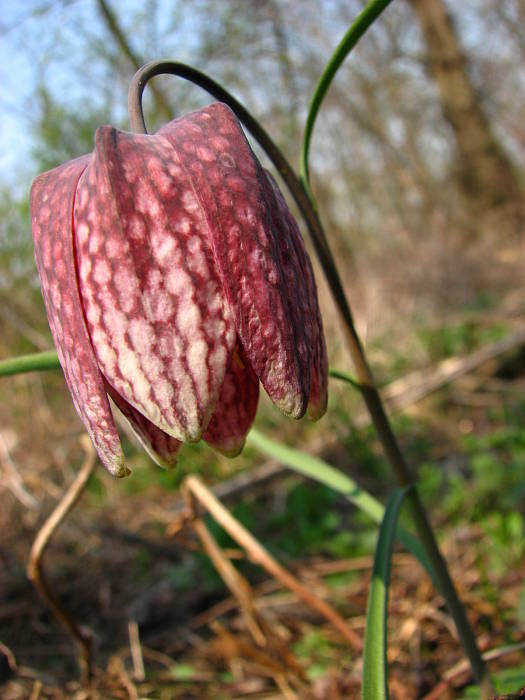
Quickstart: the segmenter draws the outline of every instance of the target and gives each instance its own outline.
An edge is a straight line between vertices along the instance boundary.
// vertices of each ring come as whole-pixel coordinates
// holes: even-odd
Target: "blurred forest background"
[[[423,494],[484,649],[524,642],[525,468],[525,255],[525,0],[394,0],[341,68],[320,113],[313,140],[311,162],[313,189],[375,374],[396,412],[394,422],[410,461],[417,466]],[[49,548],[49,578],[78,620],[96,630],[101,697],[152,697],[357,698],[360,660],[328,626],[269,585],[261,571],[241,561],[241,569],[260,592],[253,595],[291,654],[263,655],[232,606],[221,614],[211,607],[229,595],[206,557],[168,539],[164,531],[175,515],[181,477],[195,470],[212,486],[224,481],[229,506],[277,557],[334,602],[361,634],[376,526],[330,491],[278,470],[271,484],[260,479],[266,458],[250,446],[235,461],[219,457],[203,446],[184,447],[178,472],[162,472],[126,440],[132,477],[118,483],[99,469],[86,496]],[[34,263],[28,211],[28,192],[35,174],[93,149],[94,129],[105,122],[127,129],[127,87],[136,68],[149,59],[166,57],[189,63],[223,83],[263,124],[293,165],[297,164],[307,107],[325,63],[363,4],[355,0],[57,0],[26,0],[3,10],[0,20],[1,133],[0,176],[0,358],[52,348]],[[25,565],[33,537],[82,463],[81,426],[59,372],[0,379],[0,640],[7,648],[0,670],[7,700],[28,697],[39,682],[38,697],[79,697],[70,642],[25,578]],[[426,697],[462,657],[443,604],[422,573],[400,554],[393,571],[391,650],[392,696],[403,700]],[[356,392],[331,379],[329,412],[319,424],[285,420],[263,399],[256,425],[267,435],[314,452],[338,466],[381,499],[393,484]],[[162,77],[149,84],[145,99],[149,129],[211,101],[200,89],[174,77]],[[351,370],[335,312],[320,271],[316,270],[332,368]],[[494,660],[503,688],[525,685],[524,650]],[[147,666],[146,680],[132,678],[127,654],[129,620],[139,625]],[[462,697],[469,676],[456,671],[440,697]],[[210,520],[209,525],[223,548],[233,544]],[[238,489],[234,477],[253,469],[253,479]]]

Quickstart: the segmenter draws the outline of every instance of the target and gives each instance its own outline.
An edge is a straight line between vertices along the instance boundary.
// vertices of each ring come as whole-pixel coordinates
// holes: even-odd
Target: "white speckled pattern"
[[[35,258],[52,333],[68,387],[72,396],[75,407],[85,425],[102,462],[113,475],[122,476],[129,472],[124,465],[124,459],[107,396],[85,323],[77,284],[71,227],[74,198],[78,180],[91,158],[87,156],[75,160],[37,178],[31,192],[32,227],[35,247]]]
[[[327,366],[325,345],[312,270],[299,231],[274,181],[255,158],[235,116],[226,106],[218,103],[165,125],[156,135],[134,135],[104,126],[97,131],[94,152],[38,177],[32,187],[31,206],[35,254],[51,328],[73,401],[105,466],[119,477],[127,473],[107,396],[111,397],[158,464],[174,465],[182,442],[201,439],[228,455],[238,454],[256,414],[260,378],[271,399],[288,415],[301,418],[307,407],[312,418],[318,418],[326,408]]]

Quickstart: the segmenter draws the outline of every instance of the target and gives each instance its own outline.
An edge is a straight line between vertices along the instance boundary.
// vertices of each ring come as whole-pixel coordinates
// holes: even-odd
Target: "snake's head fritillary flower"
[[[203,440],[227,455],[239,454],[255,416],[260,381],[273,402],[286,414],[299,419],[308,408],[311,418],[319,418],[326,409],[327,370],[326,351],[312,268],[296,223],[272,177],[263,169],[253,153],[235,116],[225,104],[217,103],[171,122],[154,135],[136,135],[105,126],[97,130],[94,152],[36,177],[30,197],[36,261],[51,329],[73,402],[106,468],[118,477],[127,473],[108,397],[114,401],[152,456],[161,464],[174,464],[182,442]]]

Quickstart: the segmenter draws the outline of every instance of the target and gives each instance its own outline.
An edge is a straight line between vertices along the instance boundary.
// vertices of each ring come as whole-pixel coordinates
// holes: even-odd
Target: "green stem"
[[[481,700],[489,700],[495,693],[488,667],[482,657],[464,607],[459,598],[453,582],[450,576],[447,565],[439,549],[424,507],[416,490],[412,488],[405,497],[409,507],[414,524],[418,532],[422,546],[433,568],[435,577],[439,584],[439,589],[454,620],[462,646],[469,659],[473,675],[480,687]]]
[[[393,431],[354,324],[353,315],[332,256],[324,230],[315,237],[327,242],[322,249],[320,261],[330,286],[334,300],[342,318],[346,341],[354,364],[357,380],[354,385],[359,387],[382,446],[400,485],[410,486],[415,484],[415,476],[405,459]],[[479,684],[483,700],[487,700],[494,693],[488,669],[480,653],[474,634],[440,551],[425,510],[417,491],[413,488],[406,499],[424,550],[434,569],[440,592],[443,596],[456,625],[463,648],[469,659],[474,677]],[[315,89],[306,122],[300,165],[300,181],[309,199],[314,216],[309,217],[316,227],[323,228],[318,217],[316,203],[311,189],[308,163],[309,149],[315,121],[323,100],[338,69],[348,54],[366,30],[392,0],[371,0],[355,20],[329,61]]]
[[[61,368],[56,351],[47,351],[10,358],[4,360],[0,360],[0,377],[13,375],[37,371],[55,370]]]
[[[336,369],[329,368],[329,376],[340,380],[345,382],[349,384],[359,391],[361,391],[361,386],[355,377],[349,372]]]
[[[347,56],[370,26],[386,8],[392,0],[372,0],[365,7],[355,20],[335,50],[327,64],[316,86],[310,105],[304,132],[299,171],[301,181],[307,193],[311,196],[308,161],[310,144],[314,126],[319,109],[337,71]]]

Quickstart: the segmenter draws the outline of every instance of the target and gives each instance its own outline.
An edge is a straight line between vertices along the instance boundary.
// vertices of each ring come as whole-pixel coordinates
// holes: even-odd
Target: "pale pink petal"
[[[31,211],[36,263],[41,281],[42,292],[52,333],[68,387],[72,396],[75,407],[92,440],[101,460],[111,473],[121,477],[128,474],[110,407],[85,323],[82,306],[78,290],[74,256],[72,224],[75,193],[78,181],[90,161],[90,156],[85,156],[41,175],[34,181],[31,193]]]
[[[97,131],[93,160],[80,181],[74,213],[80,285],[89,330],[100,368],[112,388],[157,427],[175,438],[186,441],[198,441],[209,421],[217,400],[236,339],[232,317],[223,293],[208,240],[206,219],[182,164],[168,141],[160,136],[131,135],[106,126]]]
[[[241,349],[237,348],[233,355],[231,363],[225,376],[223,387],[213,415],[203,436],[205,441],[220,452],[230,457],[237,456],[243,448],[246,436],[254,421],[257,409],[259,390],[259,381],[249,364]]]
[[[308,346],[306,329],[311,322],[308,303],[309,297],[294,251],[294,242],[287,237],[287,227],[264,172],[254,155],[235,116],[225,105],[218,103],[172,122],[158,132],[169,139],[191,179],[205,216],[221,280],[235,320],[235,328],[251,365],[271,398],[284,412],[298,418],[304,414],[311,388],[312,349]]]
[[[106,383],[108,393],[121,413],[125,417],[136,436],[146,451],[155,462],[160,466],[167,468],[172,468],[176,465],[179,451],[183,443],[172,437],[161,430],[154,425],[146,418],[123,399],[110,385]]]

